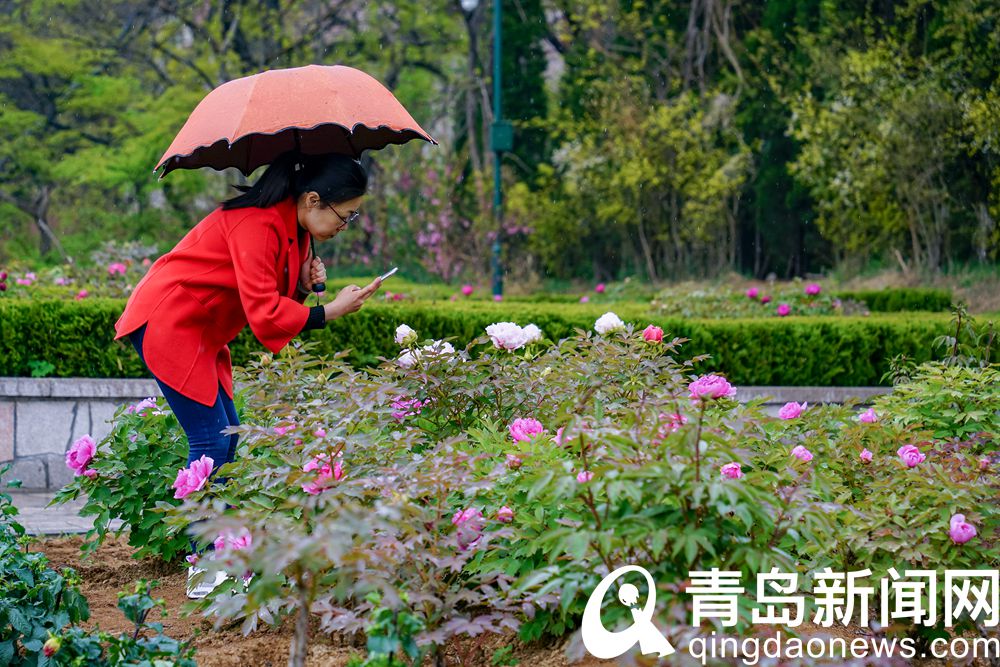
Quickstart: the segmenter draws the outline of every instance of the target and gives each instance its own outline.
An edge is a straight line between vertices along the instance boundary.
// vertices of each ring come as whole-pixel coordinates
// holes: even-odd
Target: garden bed
[[[135,561],[125,537],[109,538],[90,559],[81,559],[82,536],[44,537],[30,546],[30,551],[44,551],[54,569],[72,567],[82,576],[81,590],[88,600],[91,616],[82,626],[88,628],[100,628],[113,633],[129,631],[134,627],[123,616],[117,606],[117,592],[141,578],[158,581],[160,585],[153,592],[153,597],[165,599],[168,617],[150,619],[163,624],[165,634],[180,640],[192,640],[197,650],[196,658],[199,667],[277,667],[287,664],[289,645],[293,635],[290,620],[275,628],[264,627],[244,637],[237,626],[213,632],[211,622],[196,614],[185,615],[194,604],[185,597],[185,571],[154,559]],[[618,664],[611,660],[598,660],[589,656],[578,662],[572,662],[566,657],[565,646],[568,638],[551,645],[527,645],[512,636],[487,635],[483,639],[475,661],[468,663],[451,663],[480,667],[490,666],[493,649],[510,645],[519,664],[534,667],[583,667]],[[306,667],[344,667],[351,655],[364,653],[364,638],[360,636],[323,634],[313,627]],[[801,634],[808,636],[828,634],[849,641],[860,637],[871,637],[871,631],[856,625],[826,629],[807,623],[800,628]],[[932,667],[947,664],[940,660],[926,659],[892,663]],[[986,666],[985,660],[970,664]]]
[[[110,537],[91,558],[81,559],[82,536],[45,537],[30,546],[30,550],[45,552],[53,569],[73,567],[82,578],[81,591],[88,600],[91,616],[82,626],[91,629],[97,627],[113,633],[129,631],[134,627],[117,608],[117,592],[141,578],[158,581],[160,585],[153,592],[153,598],[164,598],[169,616],[165,618],[151,617],[150,621],[163,623],[165,634],[180,640],[192,639],[197,650],[196,659],[199,667],[266,667],[287,665],[293,622],[289,620],[276,628],[265,627],[244,637],[237,623],[233,628],[213,631],[211,621],[195,614],[183,616],[195,604],[185,596],[186,571],[155,559],[135,560],[124,536],[117,538]],[[488,666],[493,650],[510,644],[521,664],[536,667],[560,667],[571,664],[565,657],[562,642],[554,646],[527,646],[513,637],[488,635],[484,638],[477,662],[469,663],[469,667]],[[323,634],[314,627],[306,666],[319,667],[344,667],[351,654],[364,654],[364,638],[360,636]],[[574,664],[578,667],[615,663],[589,658]]]

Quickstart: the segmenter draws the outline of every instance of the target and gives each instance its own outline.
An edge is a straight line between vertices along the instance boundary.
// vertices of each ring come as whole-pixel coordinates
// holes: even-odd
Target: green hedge
[[[871,312],[889,312],[922,311],[942,312],[949,311],[952,303],[952,295],[950,290],[929,288],[889,288],[880,290],[836,291],[836,296],[843,300],[863,301]]]
[[[800,317],[730,320],[686,320],[679,318],[647,318],[641,304],[617,304],[614,311],[640,328],[653,321],[670,335],[691,338],[681,351],[684,358],[705,353],[713,355],[699,370],[718,370],[739,385],[793,385],[858,386],[878,384],[892,357],[901,353],[919,362],[931,358],[933,338],[948,332],[948,314],[889,314],[860,317]],[[0,376],[29,376],[32,361],[47,361],[55,366],[53,377],[145,377],[147,373],[127,340],[113,341],[113,326],[125,303],[121,300],[93,299],[85,301],[0,301]],[[309,332],[302,337],[316,342],[321,355],[351,349],[350,359],[358,365],[374,363],[379,356],[392,357],[399,353],[392,336],[397,325],[405,322],[417,330],[421,337],[455,337],[458,348],[484,333],[485,326],[496,321],[534,322],[553,340],[571,335],[575,328],[592,330],[594,321],[608,307],[590,304],[464,303],[402,303],[369,303],[359,312],[329,324],[326,329]],[[263,349],[246,328],[230,346],[237,365]]]

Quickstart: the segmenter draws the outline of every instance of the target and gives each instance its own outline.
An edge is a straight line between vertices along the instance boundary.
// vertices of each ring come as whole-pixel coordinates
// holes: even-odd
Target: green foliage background
[[[501,230],[510,278],[607,279],[633,274],[662,279],[717,275],[733,270],[760,277],[772,272],[781,277],[878,261],[932,272],[959,263],[995,263],[1000,245],[1000,10],[989,0],[907,0],[899,3],[700,0],[520,0],[504,4],[504,115],[515,123],[515,149],[503,159],[507,206]],[[317,63],[359,66],[384,82],[442,145],[393,147],[366,157],[374,178],[364,222],[322,251],[343,273],[397,264],[415,278],[471,279],[487,275],[490,244],[498,231],[491,215],[492,155],[489,151],[492,27],[490,2],[467,14],[452,0],[409,3],[297,0],[152,3],[76,0],[2,0],[0,9],[0,261],[86,259],[105,239],[136,240],[168,249],[242,177],[232,173],[176,172],[159,182],[150,171],[199,99],[222,82],[269,68]]]

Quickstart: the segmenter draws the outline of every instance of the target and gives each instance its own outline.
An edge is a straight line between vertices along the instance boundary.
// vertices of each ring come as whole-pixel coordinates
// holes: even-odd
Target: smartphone
[[[384,274],[380,276],[380,281],[384,281],[390,277],[398,271],[398,267],[393,267],[393,268]]]

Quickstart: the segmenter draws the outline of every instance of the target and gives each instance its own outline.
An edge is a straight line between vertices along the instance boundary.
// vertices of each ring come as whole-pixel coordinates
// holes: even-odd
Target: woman
[[[302,304],[315,283],[326,282],[326,270],[319,258],[312,256],[310,238],[330,240],[358,217],[368,178],[359,162],[342,155],[302,156],[292,153],[279,157],[252,187],[239,187],[244,193],[226,201],[194,227],[172,250],[158,259],[135,288],[116,326],[116,339],[128,336],[179,420],[189,443],[188,464],[204,455],[214,460],[213,472],[234,458],[238,437],[221,432],[239,423],[233,401],[231,361],[227,344],[247,325],[266,348],[276,353],[302,331],[323,327],[329,321],[357,311],[380,286],[379,278],[364,288],[352,285],[341,290],[333,301],[310,308]],[[189,581],[196,570],[189,570],[188,597],[203,597],[214,584],[192,588]]]

